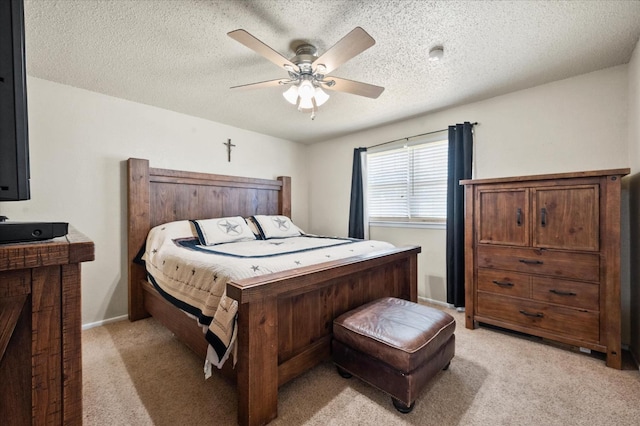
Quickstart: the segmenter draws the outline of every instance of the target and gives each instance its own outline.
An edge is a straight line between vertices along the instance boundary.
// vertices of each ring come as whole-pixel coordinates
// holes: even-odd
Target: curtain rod
[[[367,147],[367,149],[373,148],[384,145],[388,144],[405,140],[408,141],[413,138],[437,133],[446,131],[449,129],[447,128],[448,129],[443,129],[425,133],[415,135],[390,141],[382,143]],[[473,123],[469,123],[473,126],[478,125],[478,121]]]

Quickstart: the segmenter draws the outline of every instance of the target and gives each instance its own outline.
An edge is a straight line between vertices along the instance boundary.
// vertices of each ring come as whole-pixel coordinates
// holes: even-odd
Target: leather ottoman
[[[428,382],[432,378],[441,370],[447,370],[455,352],[455,319],[445,312],[405,300],[390,297],[376,300],[345,313],[334,320],[332,346],[334,363],[343,377],[355,376],[390,395],[394,405],[400,412],[407,413],[411,411],[420,392]]]

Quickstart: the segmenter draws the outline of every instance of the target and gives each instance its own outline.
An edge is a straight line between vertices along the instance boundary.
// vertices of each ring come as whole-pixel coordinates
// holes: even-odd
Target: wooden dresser
[[[606,353],[606,366],[621,369],[620,233],[621,177],[629,173],[629,169],[596,171],[490,179],[464,180],[459,183],[465,185],[465,280],[466,328],[474,329],[481,322],[545,338],[578,347]]]
[[[94,243],[70,227],[68,236],[40,242],[0,245],[0,413],[2,425],[82,425],[81,307],[80,263],[94,260]]]

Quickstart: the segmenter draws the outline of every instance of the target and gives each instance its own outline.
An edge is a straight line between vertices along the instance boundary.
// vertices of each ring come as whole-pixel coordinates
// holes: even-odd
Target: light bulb
[[[291,85],[287,91],[283,92],[283,97],[290,103],[294,105],[296,105],[298,96],[298,86],[294,85]]]
[[[329,98],[329,95],[325,92],[319,87],[315,87],[315,95],[316,105],[319,106],[323,105]]]
[[[308,98],[300,96],[300,99],[299,108],[304,110],[305,109],[313,109],[313,106],[312,97],[308,97]]]
[[[301,100],[305,100],[310,101],[314,94],[315,93],[313,84],[308,80],[305,80],[300,83],[298,90],[298,95],[300,96]]]

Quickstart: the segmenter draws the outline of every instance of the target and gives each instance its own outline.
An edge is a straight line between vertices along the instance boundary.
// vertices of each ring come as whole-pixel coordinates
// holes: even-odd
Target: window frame
[[[405,147],[415,147],[421,145],[426,145],[439,142],[444,142],[446,147],[447,157],[447,170],[448,168],[448,136],[445,130],[434,134],[422,136],[412,140],[404,140],[367,150],[365,193],[365,205],[366,217],[370,226],[377,227],[408,228],[446,229],[446,204],[445,207],[445,217],[440,220],[434,220],[434,218],[412,218],[390,217],[372,217],[369,212],[370,203],[369,184],[369,155],[395,150]],[[443,179],[446,186],[448,178],[448,169]],[[413,169],[409,172],[413,175]]]

